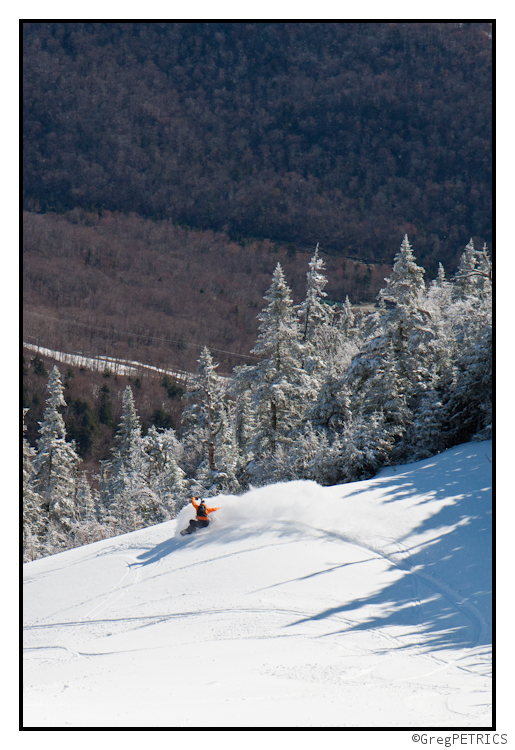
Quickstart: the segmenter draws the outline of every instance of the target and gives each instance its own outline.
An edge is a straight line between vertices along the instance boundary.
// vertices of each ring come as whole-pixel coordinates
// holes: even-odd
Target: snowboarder
[[[200,503],[196,503],[196,498],[192,496],[191,501],[197,512],[195,519],[191,519],[189,526],[181,531],[181,535],[190,534],[199,529],[208,527],[210,520],[207,515],[219,509],[218,507],[210,508],[206,507],[204,500],[200,499]]]

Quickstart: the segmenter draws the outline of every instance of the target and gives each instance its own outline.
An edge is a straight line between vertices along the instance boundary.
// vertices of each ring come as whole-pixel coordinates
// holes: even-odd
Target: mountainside
[[[24,564],[24,728],[248,727],[491,727],[490,690],[492,619],[491,586],[491,442],[463,444],[425,461],[386,469],[369,481],[323,488],[312,482],[290,482],[253,490],[240,497],[217,496],[215,519],[209,529],[184,539],[178,533],[192,515],[190,505],[173,521]]]
[[[194,371],[202,346],[207,345],[220,364],[220,372],[229,373],[235,367],[255,360],[248,354],[256,341],[257,318],[276,263],[281,262],[292,288],[296,303],[306,294],[306,276],[314,247],[302,250],[269,242],[235,243],[221,233],[189,231],[176,226],[170,221],[153,221],[139,217],[107,212],[93,213],[77,209],[67,215],[24,213],[23,236],[23,341],[60,351],[77,352],[136,360],[156,366]],[[328,298],[342,303],[348,294],[353,303],[374,299],[391,269],[390,264],[373,265],[345,258],[328,257]],[[392,242],[392,258],[397,242]]]
[[[391,243],[406,233],[417,241],[418,257],[435,273],[439,261],[451,266],[469,237],[491,245],[491,167],[492,27],[491,23],[231,22],[73,22],[29,22],[23,24],[24,206],[33,211],[68,211],[77,207],[129,212],[203,229],[228,232],[232,240],[252,237],[312,247],[317,241],[332,252],[380,262],[390,261]]]

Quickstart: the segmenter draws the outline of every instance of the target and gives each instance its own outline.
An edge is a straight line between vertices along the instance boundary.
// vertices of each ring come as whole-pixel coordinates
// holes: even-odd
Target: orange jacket
[[[206,505],[206,510],[207,514],[208,514],[215,511],[219,509],[218,507],[210,508],[209,509]],[[194,497],[192,497],[191,500],[192,503],[196,510],[199,506],[198,502],[197,504]],[[205,520],[205,517],[202,517],[197,515],[197,520]]]

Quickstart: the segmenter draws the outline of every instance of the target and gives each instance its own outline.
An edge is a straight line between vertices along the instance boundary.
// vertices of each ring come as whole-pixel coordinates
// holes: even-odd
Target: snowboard
[[[198,531],[203,530],[203,529],[193,528],[193,529],[189,526],[184,529],[180,531],[180,535],[185,535],[193,533],[195,533]],[[209,527],[204,527],[204,529],[207,528]],[[210,519],[211,523],[212,519]]]

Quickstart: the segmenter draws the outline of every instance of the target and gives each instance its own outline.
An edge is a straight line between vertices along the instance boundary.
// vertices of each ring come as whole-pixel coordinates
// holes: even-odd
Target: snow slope
[[[323,488],[312,482],[291,482],[254,490],[241,497],[217,497],[219,508],[209,529],[192,536],[178,536],[193,512],[189,505],[176,520],[24,565],[24,727],[293,728],[320,727],[491,727],[491,442],[461,445],[431,459],[385,470],[369,481]]]

